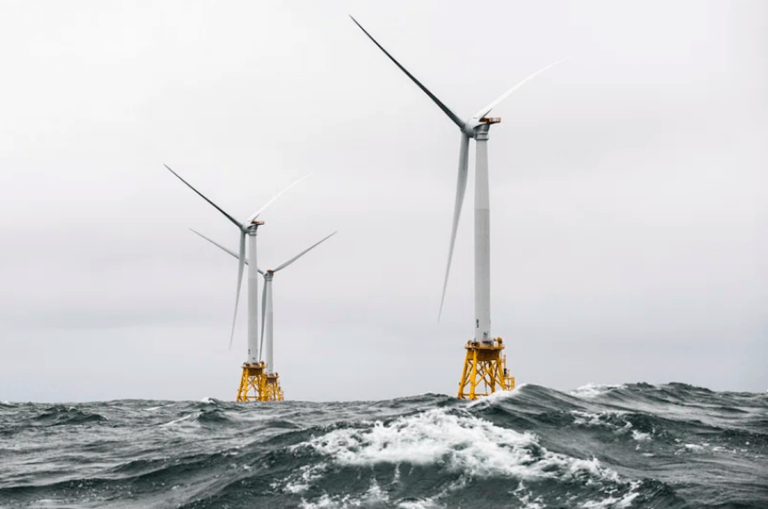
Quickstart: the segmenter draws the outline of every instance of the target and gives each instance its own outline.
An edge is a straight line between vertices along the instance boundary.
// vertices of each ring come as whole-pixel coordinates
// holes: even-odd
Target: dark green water
[[[184,402],[129,400],[76,404],[0,403],[0,507],[59,508],[341,508],[345,507],[398,508],[644,508],[768,508],[768,395],[749,393],[720,393],[681,384],[630,384],[619,386],[585,387],[567,394],[533,384],[474,404],[432,394],[386,401],[343,403],[288,402],[252,405],[216,401]]]

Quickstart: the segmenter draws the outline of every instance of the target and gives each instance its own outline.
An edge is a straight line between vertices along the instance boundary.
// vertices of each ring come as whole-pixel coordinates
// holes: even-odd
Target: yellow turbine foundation
[[[253,364],[243,363],[243,373],[240,377],[240,386],[237,390],[237,401],[283,401],[283,390],[280,386],[280,382],[278,373],[270,374],[264,372],[266,366],[263,360],[257,364]]]
[[[264,374],[264,397],[263,401],[283,401],[283,391],[279,383],[279,377],[277,373],[273,374]]]
[[[244,363],[236,401],[241,402],[250,402],[283,401],[283,392],[280,386],[278,374],[269,374],[265,373],[265,363],[263,362],[252,364]]]
[[[254,364],[243,363],[243,368],[236,401],[240,402],[257,401],[263,401],[264,393],[264,384],[263,380],[264,374],[265,364],[263,362]]]
[[[506,356],[500,354],[504,348],[502,338],[496,338],[491,345],[468,341],[465,347],[466,353],[462,375],[459,383],[458,398],[463,399],[475,400],[480,396],[486,396],[497,391],[513,390],[515,386],[515,378],[509,375],[506,366]]]

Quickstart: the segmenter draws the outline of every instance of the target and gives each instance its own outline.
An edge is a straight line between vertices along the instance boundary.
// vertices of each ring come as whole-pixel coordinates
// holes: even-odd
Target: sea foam
[[[623,385],[599,384],[589,383],[568,392],[569,394],[580,398],[594,398],[610,391],[610,390],[623,387]]]
[[[520,479],[567,478],[582,477],[617,480],[617,474],[601,465],[596,458],[580,459],[549,451],[540,445],[536,435],[528,432],[521,433],[513,430],[499,427],[490,422],[467,414],[462,416],[439,408],[415,415],[402,417],[386,424],[379,421],[366,429],[338,429],[310,440],[309,445],[317,451],[331,457],[337,464],[349,466],[370,466],[381,463],[406,463],[419,466],[438,465],[452,471],[476,477],[510,477]]]

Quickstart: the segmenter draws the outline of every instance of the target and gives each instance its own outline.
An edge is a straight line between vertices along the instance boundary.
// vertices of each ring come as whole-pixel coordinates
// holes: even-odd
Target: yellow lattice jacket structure
[[[264,361],[251,364],[243,363],[243,369],[236,401],[241,402],[254,402],[283,401],[284,395],[279,383],[279,378],[278,373],[270,374],[264,372],[266,367]]]
[[[495,338],[492,343],[480,343],[469,340],[465,346],[466,355],[457,397],[461,399],[474,400],[481,396],[486,396],[497,391],[511,391],[515,386],[515,377],[509,376],[506,366],[506,356],[501,354],[504,347],[502,338]]]

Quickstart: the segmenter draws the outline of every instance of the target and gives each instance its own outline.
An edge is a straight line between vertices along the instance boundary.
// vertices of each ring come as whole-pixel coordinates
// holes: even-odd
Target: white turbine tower
[[[258,361],[258,343],[259,339],[258,322],[258,299],[257,244],[256,240],[258,227],[265,223],[257,220],[261,213],[265,210],[278,198],[292,187],[309,176],[303,177],[295,182],[279,193],[253,214],[245,222],[240,222],[202,194],[167,165],[164,165],[171,173],[192,190],[221,213],[239,229],[239,258],[235,305],[233,316],[233,321],[229,344],[231,349],[234,334],[244,267],[246,260],[246,235],[248,239],[248,260],[249,264],[248,283],[248,350],[247,361],[243,369],[247,369],[247,365],[255,365]]]
[[[491,333],[490,304],[490,216],[488,162],[488,143],[490,125],[500,122],[500,118],[486,118],[492,109],[529,80],[563,60],[550,64],[529,76],[505,92],[495,100],[480,110],[467,120],[463,120],[442,102],[404,67],[367,32],[354,18],[350,16],[354,22],[389,59],[415,83],[449,118],[459,129],[461,133],[457,188],[448,256],[438,318],[442,311],[460,216],[468,178],[468,154],[470,137],[476,140],[476,160],[474,213],[474,340],[475,344],[495,345]],[[460,381],[459,397],[463,397],[462,386]],[[473,384],[470,398],[474,399],[475,393]],[[465,373],[469,367],[465,362]],[[470,378],[475,379],[476,375],[472,374]],[[494,384],[490,384],[492,393]],[[495,374],[490,378],[495,381]],[[506,385],[501,383],[502,389]]]
[[[268,374],[275,374],[274,361],[273,324],[273,308],[272,285],[274,274],[290,265],[310,251],[337,233],[337,231],[332,233],[295,256],[279,265],[276,268],[264,271],[263,276],[265,281],[263,290],[262,307],[262,343],[263,345],[265,332],[266,330],[266,347],[264,357],[266,361],[267,369]]]
[[[259,358],[266,361],[267,376],[276,374],[274,361],[273,308],[272,285],[274,274],[290,265],[310,251],[337,233],[333,232],[300,253],[279,265],[276,268],[265,271],[258,269],[258,273],[262,274],[265,280],[262,297],[262,318],[261,341]],[[235,258],[240,259],[238,254],[198,232],[192,229],[191,230],[196,234],[229,254]],[[266,334],[266,348],[264,348],[264,342]],[[249,265],[249,271],[253,269]]]

